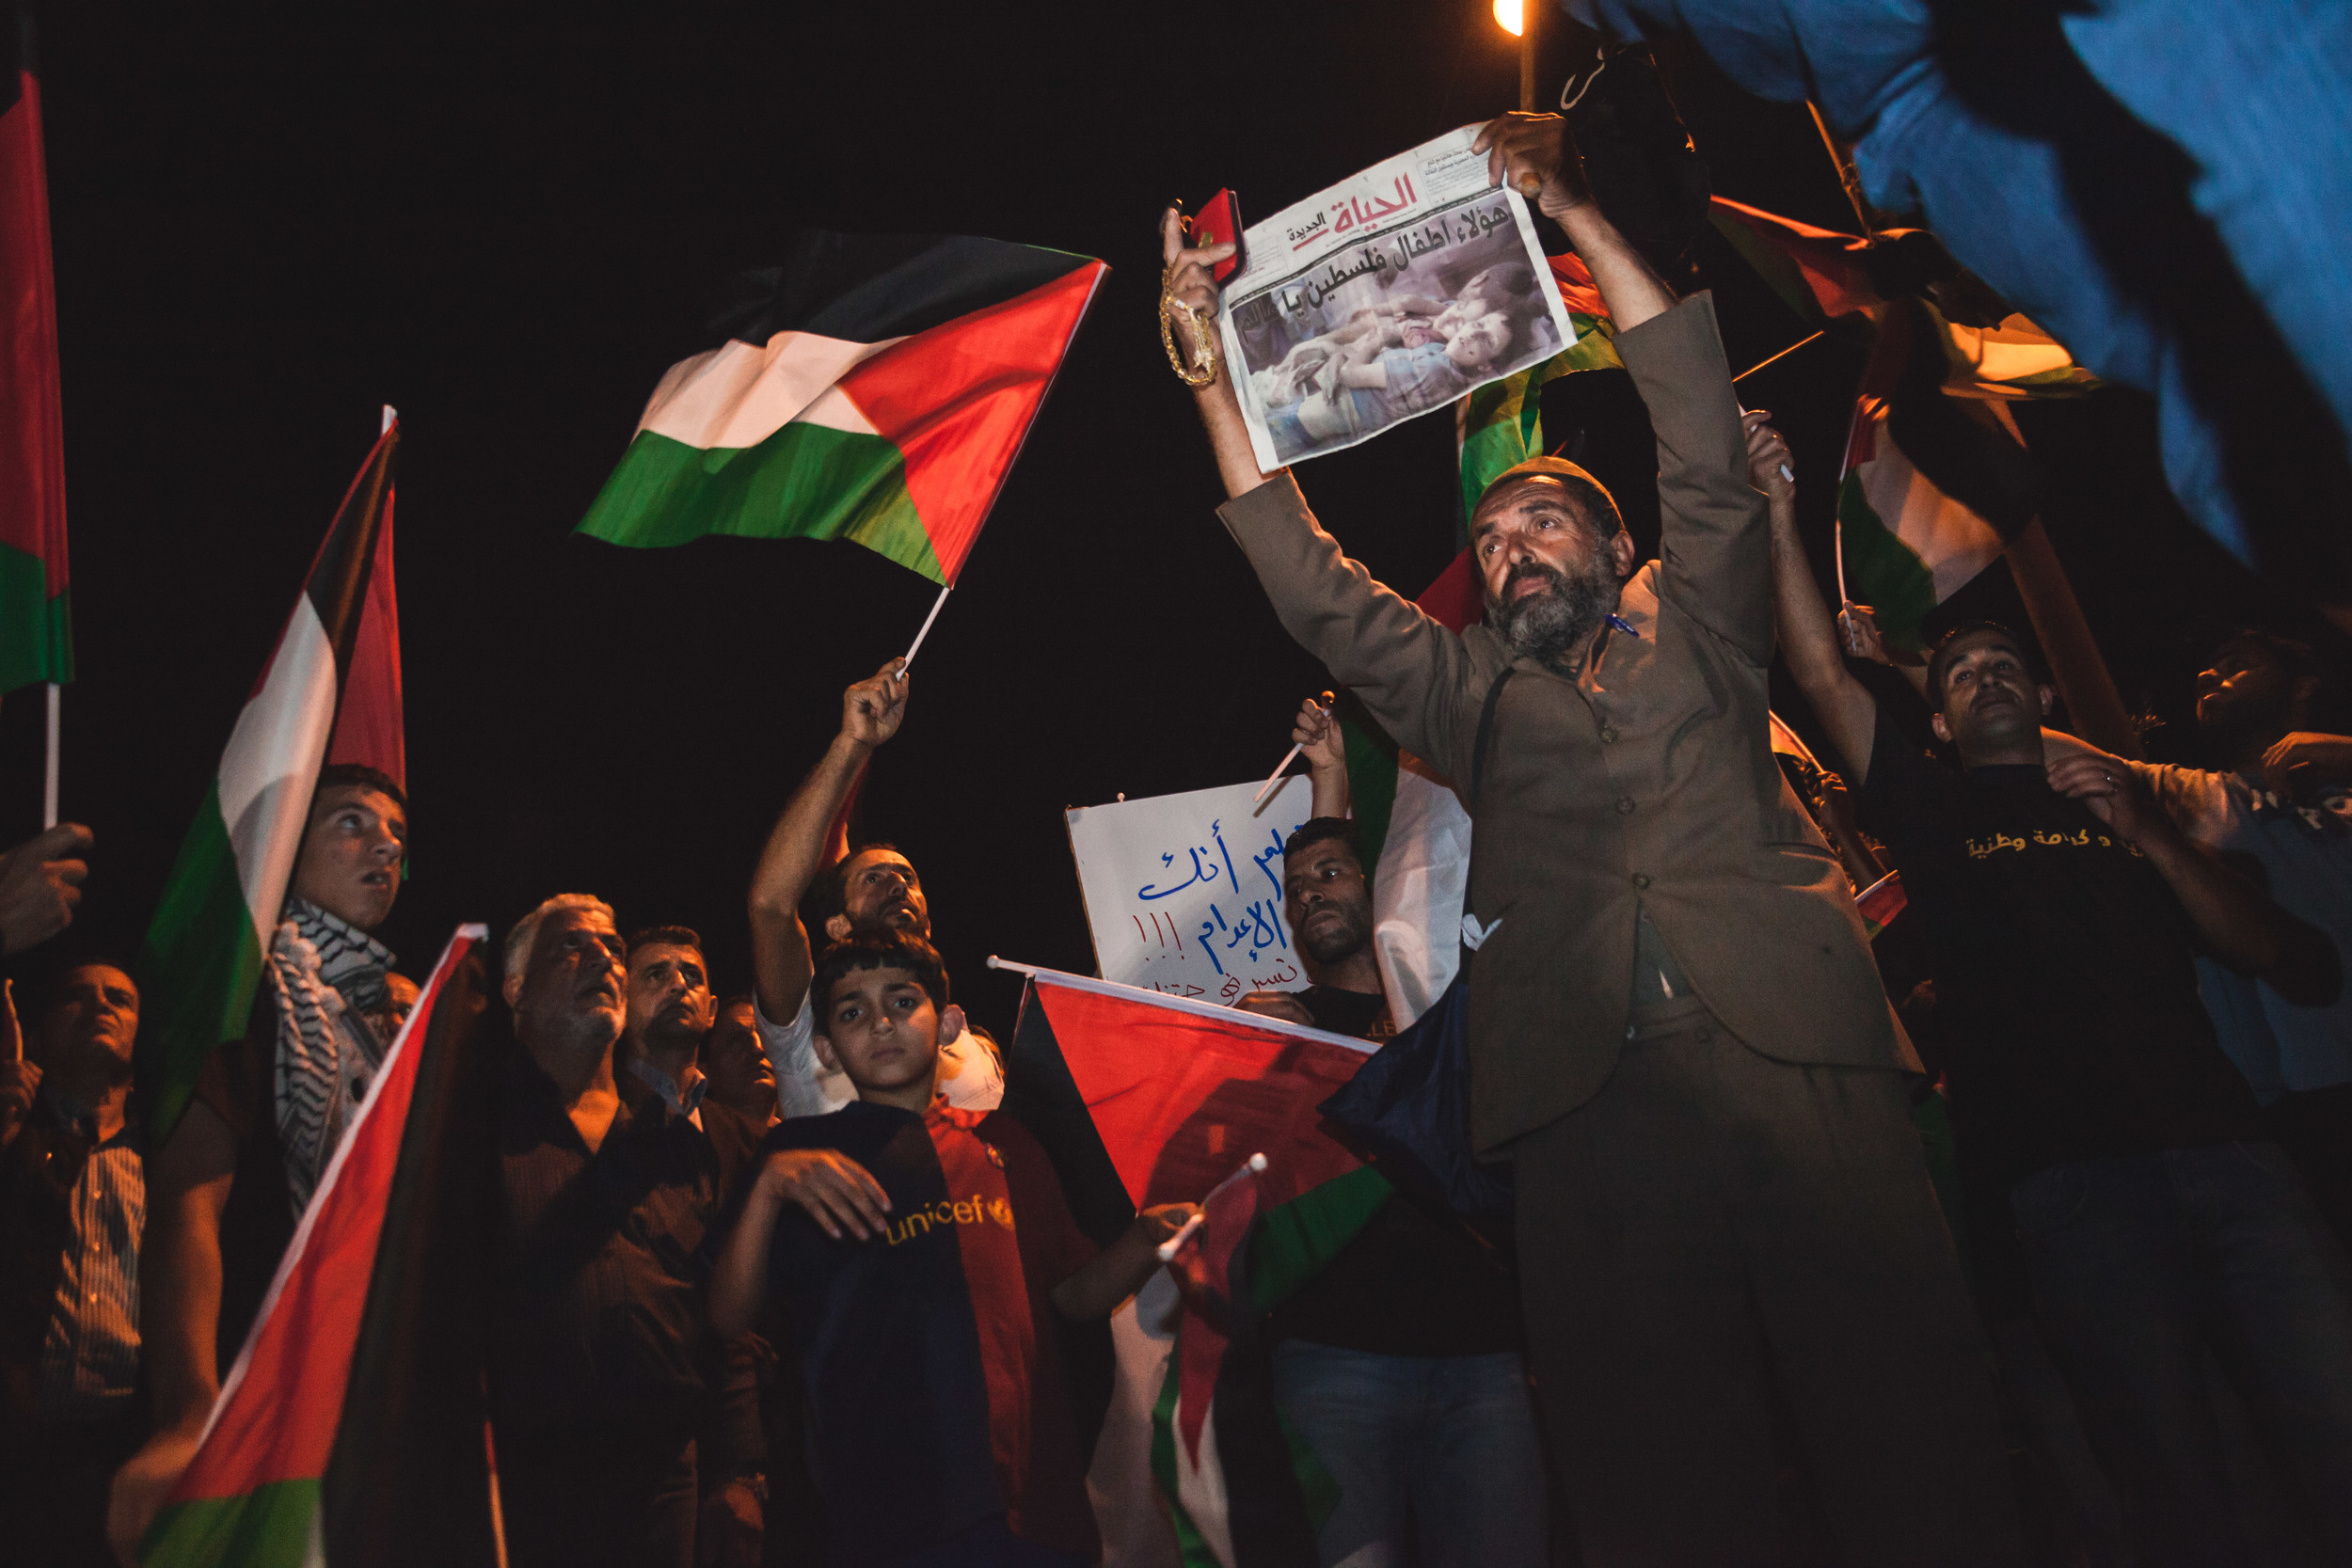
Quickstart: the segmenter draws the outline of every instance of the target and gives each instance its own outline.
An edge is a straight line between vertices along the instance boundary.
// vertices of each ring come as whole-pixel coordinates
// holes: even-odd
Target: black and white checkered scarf
[[[387,975],[394,960],[390,951],[368,934],[305,900],[290,895],[269,956],[278,1015],[275,1104],[293,1207],[297,1216],[306,1208],[374,1073],[394,1030]]]

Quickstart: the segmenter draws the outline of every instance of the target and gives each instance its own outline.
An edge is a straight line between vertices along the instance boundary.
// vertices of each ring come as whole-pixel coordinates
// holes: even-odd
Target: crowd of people
[[[2319,731],[2333,674],[2301,643],[2252,631],[2220,644],[2197,693],[2212,771],[2119,759],[2045,726],[2054,701],[2026,638],[1986,622],[1953,628],[1912,676],[1915,713],[1876,698],[1850,661],[1884,660],[1864,609],[1825,604],[1795,534],[1793,459],[1764,414],[1739,407],[1707,295],[1677,298],[1589,198],[1557,118],[1508,115],[1481,144],[1585,259],[1658,435],[1662,549],[1640,566],[1612,496],[1575,464],[1537,457],[1494,482],[1470,519],[1486,619],[1456,635],[1348,562],[1287,473],[1262,473],[1224,376],[1196,394],[1229,499],[1219,513],[1283,622],[1402,746],[1452,779],[1476,822],[1463,927],[1469,1151],[1512,1173],[1512,1236],[1501,1246],[1403,1176],[1354,1237],[1270,1307],[1257,1334],[1276,1407],[1319,1478],[1313,1553],[1326,1565],[2230,1563],[2352,1560],[2352,737]],[[1007,1053],[954,1003],[917,867],[889,843],[832,847],[844,802],[907,716],[911,678],[897,659],[845,691],[838,732],[784,807],[748,881],[752,974],[723,986],[687,925],[631,926],[596,895],[558,892],[515,917],[497,951],[496,1210],[485,1370],[507,1559],[516,1564],[1086,1564],[1136,1533],[1088,1483],[1099,1426],[1086,1338],[1149,1282],[1200,1211],[1158,1205],[1110,1236],[1082,1230],[1043,1135],[1007,1111]],[[408,800],[392,779],[341,766],[322,771],[248,1030],[213,1053],[176,1124],[145,1128],[131,1087],[140,991],[117,962],[52,963],[6,1013],[0,1101],[0,1563],[127,1562],[185,1467],[294,1229],[418,992],[381,941],[407,855]],[[1244,997],[1242,1008],[1377,1044],[1400,1036],[1374,947],[1373,891],[1332,715],[1310,702],[1297,718],[1315,805],[1283,847],[1284,908],[1310,985]],[[0,859],[0,939],[10,962],[68,930],[95,839],[66,824]],[[1794,677],[1844,772],[1795,789],[1771,749],[1766,678],[1777,657]],[[1874,951],[1854,895],[1899,871],[1920,974]],[[1172,216],[1163,228],[1170,290],[1212,313],[1219,247],[1190,249]]]

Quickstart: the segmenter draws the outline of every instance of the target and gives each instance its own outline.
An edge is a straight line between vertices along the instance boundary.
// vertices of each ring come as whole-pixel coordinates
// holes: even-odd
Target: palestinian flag
[[[486,1568],[499,1561],[485,1440],[480,1324],[486,1307],[487,1082],[474,1030],[488,1003],[484,926],[464,926],[450,942],[386,1058],[279,1263],[260,1313],[211,1413],[200,1447],[139,1548],[146,1568],[312,1568],[423,1562]]]
[[[1541,427],[1541,388],[1550,382],[1576,372],[1622,366],[1613,345],[1613,327],[1584,263],[1572,253],[1548,258],[1574,329],[1574,341],[1560,353],[1534,366],[1474,389],[1456,404],[1456,436],[1465,520],[1487,484],[1508,468],[1546,451]]]
[[[1008,474],[1106,267],[1098,261],[1057,251],[962,236],[859,236],[800,230],[784,264],[738,279],[738,299],[713,326],[721,343],[671,368],[655,389],[632,442],[578,531],[623,546],[665,547],[714,533],[761,538],[850,539],[941,584],[952,586]]]
[[[1388,1181],[1325,1133],[1317,1107],[1366,1060],[1372,1044],[1212,1005],[1051,971],[1032,969],[1011,1050],[1005,1109],[1029,1126],[1053,1159],[1076,1219],[1101,1243],[1116,1235],[1139,1206],[1207,1196],[1214,1212],[1199,1242],[1215,1288],[1237,1307],[1213,1333],[1187,1313],[1173,1354],[1121,1355],[1120,1409],[1152,1409],[1151,1457],[1186,1568],[1236,1568],[1313,1561],[1313,1523],[1336,1497],[1327,1476],[1279,1418],[1255,1323],[1353,1240],[1394,1192]],[[1265,1172],[1232,1175],[1253,1150],[1267,1156]],[[1124,1495],[1119,1481],[1097,1473],[1097,1489]]]
[[[244,1033],[294,865],[318,773],[330,753],[401,777],[396,625],[388,567],[398,425],[387,427],[337,511],[274,653],[238,717],[213,785],[185,837],[135,966],[145,1006],[135,1059],[150,1148],[162,1147],[186,1106],[199,1068],[216,1045]]]
[[[1872,608],[1883,637],[1891,649],[1915,654],[1925,648],[1927,617],[2002,552],[2005,540],[2034,515],[2038,471],[2005,404],[2019,399],[2081,396],[2098,383],[2063,348],[2024,317],[2013,315],[1993,329],[1951,324],[1931,306],[1907,300],[1876,311],[1877,340],[1860,389],[1837,498],[1836,515],[1846,597]]]
[[[1936,606],[1962,588],[2000,555],[2004,542],[1992,525],[1926,479],[1893,439],[1888,398],[1866,392],[1858,401],[1837,497],[1836,514],[1845,588],[1850,602],[1869,606],[1888,649],[1917,655],[1926,648],[1926,621]]]
[[[1351,1077],[1372,1047],[1368,1042],[1200,1001],[1048,970],[1033,970],[1007,1076],[1009,1085],[1025,1061],[1037,1060],[1041,1082],[1066,1084],[1107,1161],[1129,1212],[1161,1202],[1194,1201],[1230,1173],[1237,1157],[1263,1150],[1274,1164],[1265,1185],[1276,1205],[1360,1164],[1320,1128],[1319,1104]],[[1079,1187],[1098,1184],[1103,1167],[1093,1164],[1074,1180],[1057,1154],[1057,1166],[1082,1228],[1104,1205],[1081,1205]],[[1064,1121],[1053,1136],[1032,1125],[1050,1151],[1077,1129]]]
[[[37,682],[64,684],[74,677],[66,530],[61,401],[40,81],[36,71],[30,14],[19,12],[0,44],[0,694]]]

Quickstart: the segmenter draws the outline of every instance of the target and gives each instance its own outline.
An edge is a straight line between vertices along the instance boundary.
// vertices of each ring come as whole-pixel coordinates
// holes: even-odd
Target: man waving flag
[[[619,545],[663,547],[710,534],[852,540],[946,587],[952,586],[1005,480],[1103,275],[1104,262],[1061,252],[964,236],[860,236],[797,230],[783,264],[738,278],[736,298],[713,326],[720,344],[673,366],[653,392],[635,437],[578,531]]]
[[[272,657],[237,719],[213,785],[185,839],[141,950],[136,972],[147,1013],[136,1049],[137,1076],[151,1148],[162,1148],[190,1100],[198,1071],[213,1049],[246,1028],[268,940],[278,925],[316,781],[333,736],[336,756],[401,778],[398,661],[389,551],[398,425],[388,417],[386,428],[335,515]]]

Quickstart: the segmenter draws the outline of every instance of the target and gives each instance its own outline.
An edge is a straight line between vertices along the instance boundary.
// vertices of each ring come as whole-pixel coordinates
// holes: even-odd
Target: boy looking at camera
[[[809,1390],[831,1560],[844,1564],[1072,1564],[1094,1561],[1101,1551],[1083,1480],[1086,1466],[1062,1353],[1062,1323],[1104,1319],[1158,1266],[1156,1248],[1194,1212],[1184,1203],[1152,1209],[1099,1254],[1076,1228],[1045,1152],[1025,1127],[999,1113],[961,1112],[936,1097],[940,1040],[962,1029],[937,952],[917,938],[891,932],[852,937],[822,954],[813,974],[818,1054],[854,1085],[859,1099],[833,1115],[792,1118],[771,1131],[735,1227],[722,1246],[710,1298],[713,1322],[730,1333],[750,1326],[771,1288]]]

